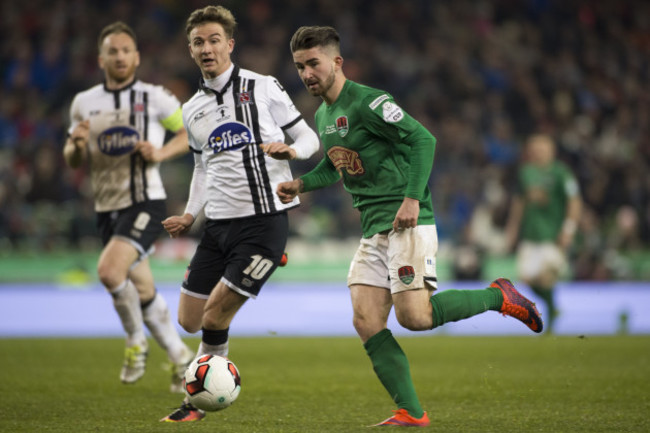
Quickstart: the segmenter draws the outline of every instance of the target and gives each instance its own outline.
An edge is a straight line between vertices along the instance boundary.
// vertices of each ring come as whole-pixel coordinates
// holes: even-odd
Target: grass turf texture
[[[360,343],[354,338],[270,338],[235,338],[231,340],[231,354],[242,375],[242,392],[235,404],[224,411],[209,414],[202,422],[177,424],[157,422],[181,402],[182,396],[168,393],[169,373],[163,370],[164,354],[151,340],[147,374],[136,385],[122,385],[118,378],[123,346],[122,339],[0,339],[0,432],[7,432],[275,432],[368,432],[367,426],[388,417],[394,406],[374,375]],[[432,337],[398,338],[410,360],[412,372],[421,401],[432,422],[426,430],[441,432],[650,432],[650,336],[595,337]],[[198,340],[191,339],[190,345],[197,348]]]

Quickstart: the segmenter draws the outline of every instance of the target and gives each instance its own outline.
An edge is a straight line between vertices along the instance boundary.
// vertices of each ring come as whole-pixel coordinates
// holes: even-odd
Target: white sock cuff
[[[109,292],[114,295],[118,294],[119,293],[127,287],[130,281],[131,280],[127,279],[120,284],[116,287],[109,289]]]
[[[216,355],[218,356],[227,357],[229,352],[229,347],[228,341],[222,344],[216,345],[211,345],[204,343],[206,342],[201,342],[197,356],[205,354]]]

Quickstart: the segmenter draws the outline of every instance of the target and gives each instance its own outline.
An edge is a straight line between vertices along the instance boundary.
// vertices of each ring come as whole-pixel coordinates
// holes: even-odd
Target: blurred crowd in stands
[[[390,91],[398,102],[438,138],[431,184],[442,250],[458,251],[459,277],[464,263],[487,256],[506,255],[502,234],[524,138],[532,132],[549,133],[558,143],[559,157],[571,166],[578,177],[586,205],[572,257],[575,279],[596,280],[635,278],[627,258],[650,248],[650,2],[639,0],[493,0],[254,0],[217,2],[231,9],[239,22],[233,59],[240,65],[278,78],[310,124],[320,100],[307,94],[295,71],[287,43],[299,25],[334,25],[342,35],[345,73],[350,79]],[[188,53],[184,22],[191,11],[207,3],[195,0],[35,0],[22,2],[11,0],[0,4],[0,251],[4,254],[19,251],[98,248],[87,172],[66,169],[61,156],[73,94],[102,81],[97,64],[96,38],[101,27],[115,20],[123,20],[135,28],[142,60],[138,77],[168,87],[184,102],[194,93],[200,76]],[[303,197],[302,208],[291,213],[292,235],[310,239],[359,237],[358,215],[339,185]],[[163,165],[162,171],[168,191],[170,214],[183,210],[192,166],[191,156]],[[295,174],[306,172],[319,158],[293,165]]]

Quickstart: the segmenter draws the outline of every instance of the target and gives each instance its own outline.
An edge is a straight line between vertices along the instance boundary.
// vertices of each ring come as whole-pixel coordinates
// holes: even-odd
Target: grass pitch
[[[181,402],[182,396],[168,393],[169,374],[161,367],[165,360],[163,353],[152,340],[147,374],[135,385],[122,385],[118,378],[123,348],[122,339],[0,339],[0,432],[337,432],[369,432],[367,426],[388,417],[395,406],[374,375],[369,361],[359,341],[354,338],[236,338],[231,339],[231,357],[242,374],[242,392],[236,403],[226,410],[210,414],[201,422],[175,424],[157,422]],[[463,337],[429,336],[397,339],[410,359],[412,374],[422,403],[432,422],[425,431],[448,432],[650,432],[650,337]],[[198,339],[191,339],[190,347],[198,347]]]

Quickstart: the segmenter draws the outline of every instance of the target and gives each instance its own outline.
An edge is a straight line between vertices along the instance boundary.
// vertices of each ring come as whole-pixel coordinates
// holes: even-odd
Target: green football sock
[[[368,339],[364,346],[373,365],[374,371],[389,394],[400,409],[406,409],[410,415],[418,418],[422,417],[424,413],[417,396],[411,377],[409,364],[405,354],[393,336],[390,330],[384,329]]]
[[[543,288],[536,286],[531,286],[531,290],[538,296],[543,300],[547,307],[548,313],[548,329],[551,331],[555,317],[557,314],[556,307],[554,299],[554,294],[552,289]]]
[[[555,309],[553,293],[553,289],[548,289],[535,286],[531,286],[532,291],[541,298],[546,304],[550,312],[554,311]]]
[[[501,292],[498,288],[489,287],[482,290],[447,290],[439,293],[429,298],[433,308],[433,325],[432,329],[448,322],[457,321],[482,313],[488,310],[499,310],[503,302],[503,296]]]

